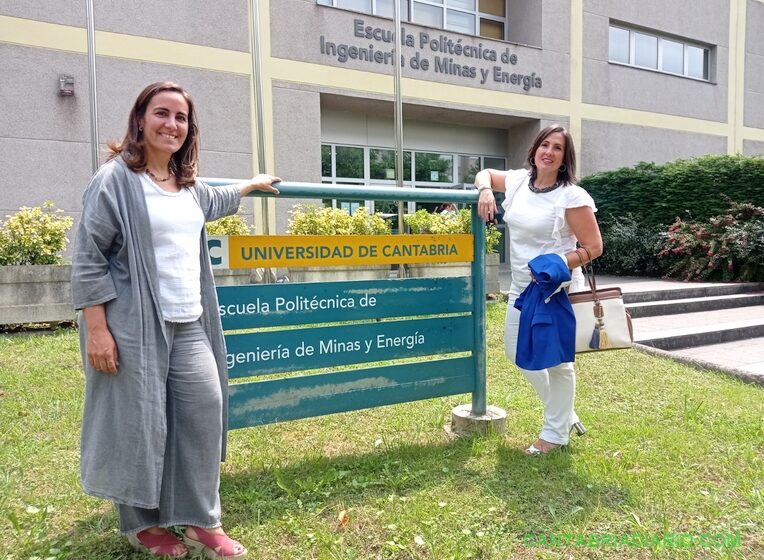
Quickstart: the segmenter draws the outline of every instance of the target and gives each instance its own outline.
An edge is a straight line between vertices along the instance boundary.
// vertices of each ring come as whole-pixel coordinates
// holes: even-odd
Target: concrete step
[[[754,305],[744,307],[717,309],[717,310],[637,318],[633,320],[635,342],[665,350],[670,350],[723,343],[751,338],[764,337],[764,305]]]
[[[681,299],[704,298],[740,294],[747,294],[759,292],[764,293],[764,283],[732,283],[696,285],[681,283],[673,283],[665,282],[661,285],[656,282],[657,289],[629,290],[628,285],[622,286],[624,294],[624,303],[629,304],[661,301]]]
[[[642,350],[687,364],[702,370],[719,370],[744,381],[758,383],[764,387],[764,306],[759,298],[764,292],[764,283],[733,284],[715,283],[687,283],[670,280],[633,277],[613,277],[603,276],[598,283],[599,286],[618,286],[622,288],[624,299],[634,315],[635,339]]]
[[[649,301],[627,304],[629,310],[633,319],[639,318],[717,310],[751,306],[764,305],[764,292],[753,292],[711,296],[661,300],[663,301]]]
[[[750,378],[757,377],[760,384],[764,379],[764,337],[756,338],[716,344],[695,348],[675,350],[671,354],[679,357],[713,364],[723,362],[727,367],[748,373]]]

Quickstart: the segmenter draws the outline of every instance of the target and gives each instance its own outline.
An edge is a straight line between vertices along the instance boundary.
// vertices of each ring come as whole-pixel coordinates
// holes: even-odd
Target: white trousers
[[[579,420],[574,410],[576,380],[574,364],[570,362],[565,362],[553,367],[541,370],[527,370],[517,367],[535,389],[544,407],[544,423],[539,437],[543,440],[555,444],[566,445],[569,440],[569,433],[572,425]],[[516,365],[516,351],[520,317],[520,311],[513,307],[516,297],[510,296],[505,323],[505,352],[508,359]]]

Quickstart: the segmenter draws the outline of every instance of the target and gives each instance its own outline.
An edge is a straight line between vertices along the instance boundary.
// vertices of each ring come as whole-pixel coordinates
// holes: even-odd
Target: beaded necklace
[[[160,178],[155,175],[150,169],[146,168],[146,172],[155,182],[160,183],[168,181],[174,174],[172,170],[168,170],[169,174],[166,178]]]
[[[534,193],[541,194],[547,193],[555,190],[564,184],[558,180],[552,185],[548,187],[542,188],[537,188],[534,184],[534,180],[532,177],[528,185],[530,191]]]

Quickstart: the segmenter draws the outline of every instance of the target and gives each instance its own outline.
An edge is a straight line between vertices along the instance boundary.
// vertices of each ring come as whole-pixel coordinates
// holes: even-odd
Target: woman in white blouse
[[[475,184],[479,191],[478,211],[482,219],[493,220],[497,210],[493,191],[505,192],[504,219],[508,226],[512,278],[505,325],[505,352],[510,361],[515,364],[515,359],[520,312],[512,305],[531,280],[528,262],[538,255],[553,253],[563,258],[572,272],[571,292],[584,289],[584,279],[580,269],[582,253],[588,255],[587,260],[602,255],[602,239],[594,214],[596,207],[593,200],[584,189],[575,184],[576,158],[571,134],[562,126],[552,124],[538,134],[529,150],[527,159],[530,169],[510,170],[484,169],[477,174]],[[575,431],[580,435],[586,431],[574,410],[575,390],[575,370],[572,361],[542,370],[520,370],[538,393],[544,407],[544,423],[538,439],[524,451],[532,455],[547,453],[567,444],[570,432]],[[577,244],[587,250],[576,252]]]
[[[226,535],[221,526],[219,493],[220,461],[225,455],[227,415],[227,376],[223,335],[203,223],[237,212],[241,197],[254,190],[277,194],[274,184],[281,179],[262,174],[243,184],[211,188],[196,179],[199,150],[199,134],[193,101],[186,90],[170,81],[147,85],[134,102],[123,141],[110,145],[110,159],[95,173],[83,196],[83,211],[74,245],[72,287],[74,307],[82,311],[80,319],[81,349],[87,378],[81,444],[81,483],[86,493],[112,501],[118,511],[120,530],[134,547],[156,556],[178,558],[187,557],[190,548],[202,550],[208,558],[222,559],[244,557],[246,548]],[[169,530],[171,526],[183,529],[183,541]]]

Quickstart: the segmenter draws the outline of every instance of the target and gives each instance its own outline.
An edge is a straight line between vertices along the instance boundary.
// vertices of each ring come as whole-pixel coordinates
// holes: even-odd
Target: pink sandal
[[[188,553],[188,549],[184,543],[179,540],[176,536],[169,532],[157,534],[145,530],[134,534],[127,535],[127,539],[133,548],[139,551],[146,552],[156,557],[179,558],[185,558]]]
[[[186,530],[183,541],[191,550],[203,552],[207,558],[214,560],[230,560],[244,557],[247,553],[247,549],[240,543],[228,537],[225,533],[221,534],[215,533],[193,525],[192,527],[196,534],[197,539],[190,538],[187,533],[188,527]]]

